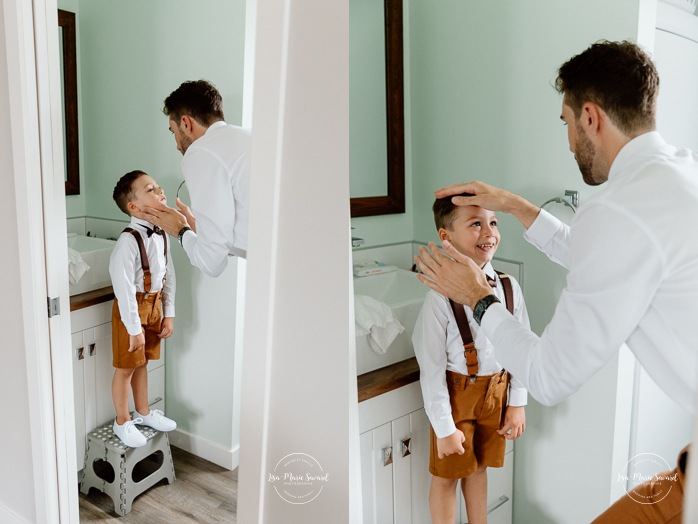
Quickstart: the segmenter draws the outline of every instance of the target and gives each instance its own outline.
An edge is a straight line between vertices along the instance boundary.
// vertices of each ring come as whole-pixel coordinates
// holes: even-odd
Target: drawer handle
[[[149,402],[149,406],[151,406],[160,402],[163,400],[162,397],[156,397],[153,401]]]
[[[489,508],[488,506],[487,514],[489,514],[493,512],[501,506],[505,504],[505,503],[509,501],[509,497],[502,495],[496,501],[495,500]]]
[[[89,354],[90,356],[94,356],[96,347],[96,345],[97,344],[93,343],[89,345]]]
[[[389,465],[393,463],[392,451],[392,447],[387,447],[382,449],[382,455],[383,465],[384,467]]]
[[[411,442],[411,438],[407,438],[407,439],[401,441],[401,445],[402,457],[405,457],[411,455],[411,448],[410,450]]]
[[[83,360],[84,358],[84,347],[81,347],[77,349],[78,360]]]

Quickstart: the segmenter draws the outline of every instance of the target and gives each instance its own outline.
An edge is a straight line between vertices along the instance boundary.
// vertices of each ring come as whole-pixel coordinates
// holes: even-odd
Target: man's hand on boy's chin
[[[446,456],[452,455],[454,454],[463,455],[465,451],[462,444],[465,442],[465,437],[461,430],[456,429],[455,433],[443,438],[437,438],[437,448],[438,458],[442,459]]]
[[[184,214],[177,210],[164,205],[162,205],[157,208],[147,207],[143,209],[144,218],[150,222],[158,226],[171,236],[177,237],[182,228],[189,225]]]

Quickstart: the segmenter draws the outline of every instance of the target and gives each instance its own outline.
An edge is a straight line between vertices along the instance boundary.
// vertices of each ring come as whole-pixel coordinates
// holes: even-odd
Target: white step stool
[[[139,495],[163,479],[167,479],[169,484],[175,481],[175,472],[167,433],[157,431],[151,428],[142,426],[136,426],[147,439],[146,445],[138,448],[127,447],[113,432],[112,421],[91,431],[88,436],[88,443],[85,460],[85,465],[80,482],[80,491],[85,495],[93,487],[110,496],[114,503],[115,512],[122,516],[131,511],[133,500]],[[133,481],[134,467],[142,460],[159,451],[163,453],[163,460],[158,469],[139,481]],[[95,464],[98,460],[109,463],[113,469],[114,481],[109,481],[95,471]]]

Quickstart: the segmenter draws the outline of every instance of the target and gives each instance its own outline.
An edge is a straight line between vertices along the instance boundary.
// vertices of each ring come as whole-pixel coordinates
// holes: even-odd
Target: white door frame
[[[79,522],[78,508],[71,363],[70,358],[70,314],[68,284],[63,268],[68,268],[63,167],[62,120],[58,46],[48,44],[58,40],[56,0],[34,0],[30,2],[3,0],[12,130],[12,146],[19,243],[20,275],[29,402],[35,507],[37,522]],[[49,318],[46,297],[60,298],[60,314]]]

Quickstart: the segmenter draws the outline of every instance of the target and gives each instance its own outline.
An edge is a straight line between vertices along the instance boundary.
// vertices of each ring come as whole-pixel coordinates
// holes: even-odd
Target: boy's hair
[[[583,104],[589,102],[595,103],[605,111],[620,130],[628,136],[634,136],[642,132],[655,129],[656,100],[659,88],[659,76],[651,58],[637,45],[629,41],[615,42],[603,40],[592,45],[580,54],[573,57],[559,68],[555,86],[558,92],[565,95],[565,103],[573,110],[575,118],[579,118]]]
[[[184,114],[190,116],[200,124],[207,127],[219,120],[224,120],[222,97],[214,85],[205,80],[185,81],[164,100],[163,113],[178,124]]]
[[[452,230],[452,224],[455,217],[455,210],[460,207],[452,203],[453,196],[475,196],[471,193],[464,193],[457,195],[453,195],[443,198],[437,198],[432,207],[435,223],[437,230],[442,228]]]
[[[113,198],[120,210],[130,216],[127,206],[127,204],[135,198],[133,187],[133,183],[139,178],[148,174],[140,170],[135,170],[125,174],[119,179],[113,191]]]

